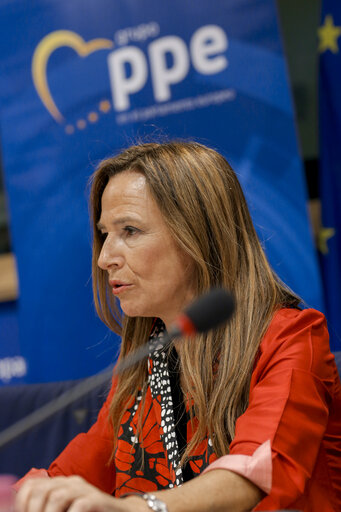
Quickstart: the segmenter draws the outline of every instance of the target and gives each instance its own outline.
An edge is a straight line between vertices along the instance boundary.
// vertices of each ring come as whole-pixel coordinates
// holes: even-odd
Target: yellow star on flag
[[[321,253],[325,255],[329,252],[327,241],[335,235],[335,229],[333,228],[326,228],[322,227],[319,232],[317,242],[318,248]]]
[[[321,54],[329,49],[332,53],[338,53],[339,51],[338,42],[338,38],[341,34],[341,26],[335,26],[333,18],[331,15],[326,15],[324,22],[322,26],[318,28],[319,45],[318,49]]]

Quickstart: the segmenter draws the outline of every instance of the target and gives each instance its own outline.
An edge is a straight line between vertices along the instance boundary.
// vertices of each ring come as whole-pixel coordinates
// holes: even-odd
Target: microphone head
[[[197,299],[186,309],[181,317],[181,321],[177,323],[184,335],[188,335],[206,332],[213,328],[217,327],[229,319],[234,311],[235,307],[235,302],[232,294],[225,289],[221,288],[214,288]]]

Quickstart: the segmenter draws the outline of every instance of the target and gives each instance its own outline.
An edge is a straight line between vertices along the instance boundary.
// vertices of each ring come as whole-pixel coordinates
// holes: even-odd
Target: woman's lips
[[[132,286],[131,284],[125,283],[118,281],[110,281],[109,283],[112,289],[112,291],[114,295],[118,295],[122,293]]]

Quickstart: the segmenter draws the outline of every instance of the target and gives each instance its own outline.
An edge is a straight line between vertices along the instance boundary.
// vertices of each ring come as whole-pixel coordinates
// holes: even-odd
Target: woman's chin
[[[120,302],[120,306],[125,316],[133,318],[140,317],[151,317],[155,315],[149,314],[148,314],[146,310],[142,308],[130,307],[121,303]]]

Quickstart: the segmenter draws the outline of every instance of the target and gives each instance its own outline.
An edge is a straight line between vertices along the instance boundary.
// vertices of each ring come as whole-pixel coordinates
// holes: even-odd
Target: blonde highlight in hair
[[[93,176],[91,195],[93,230],[93,286],[95,305],[100,317],[109,328],[122,336],[120,358],[145,343],[150,333],[153,319],[121,317],[109,287],[107,277],[97,264],[102,245],[102,238],[96,226],[101,216],[101,198],[108,181],[118,173],[133,170],[142,173],[146,178],[149,189],[161,212],[171,234],[183,252],[190,256],[194,265],[195,294],[199,295],[214,286],[222,286],[232,291],[236,300],[237,308],[232,320],[223,327],[177,344],[180,362],[182,390],[191,404],[191,417],[198,419],[198,427],[187,447],[182,462],[188,458],[193,450],[208,434],[218,457],[228,453],[228,446],[233,438],[236,420],[247,408],[251,375],[259,345],[275,310],[281,306],[297,307],[300,301],[277,277],[272,271],[256,234],[241,187],[234,172],[226,160],[217,152],[195,142],[170,142],[163,144],[149,143],[131,147],[117,156],[103,161]],[[120,380],[110,408],[110,415],[114,430],[114,446],[117,440],[119,426],[128,402],[136,397],[137,390],[146,389],[148,365],[144,364],[128,370]]]

